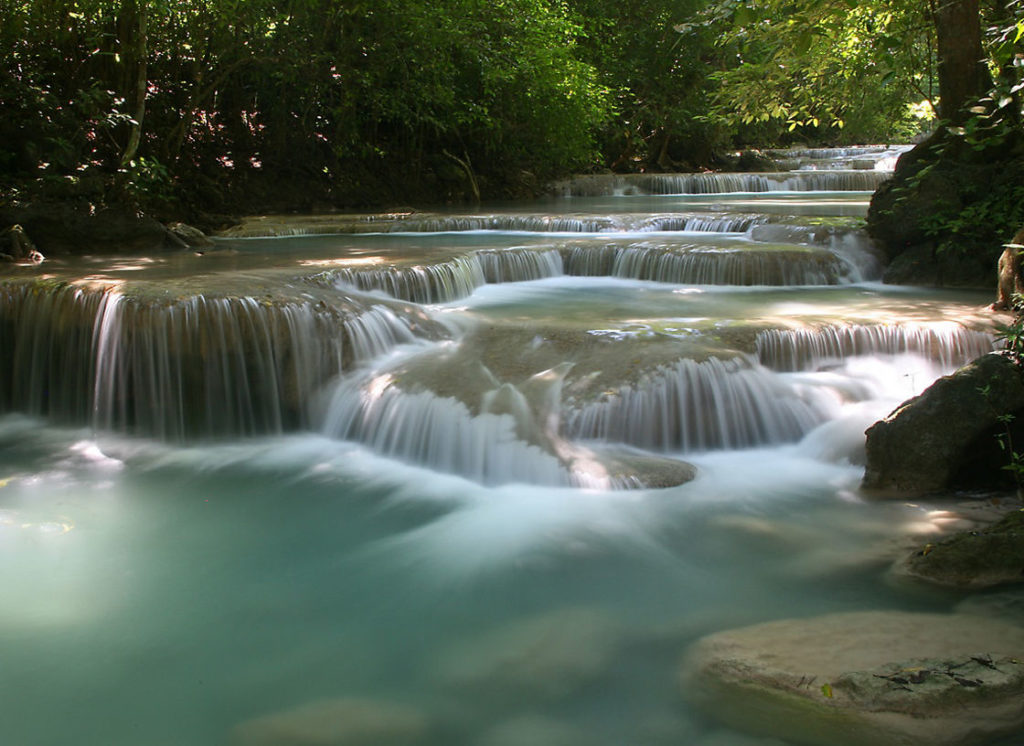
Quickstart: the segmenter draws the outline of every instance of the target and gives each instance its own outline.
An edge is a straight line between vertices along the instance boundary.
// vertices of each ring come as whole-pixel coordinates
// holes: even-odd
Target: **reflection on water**
[[[860,497],[864,429],[907,396],[993,344],[979,294],[880,286],[864,279],[847,224],[816,226],[799,216],[864,214],[867,193],[777,193],[577,197],[474,216],[386,216],[369,233],[337,230],[357,218],[292,219],[290,229],[312,225],[338,232],[285,238],[224,238],[211,252],[131,259],[85,258],[43,265],[56,278],[94,276],[117,282],[117,294],[76,295],[46,329],[47,340],[2,337],[28,361],[67,361],[56,372],[0,365],[0,389],[33,391],[39,406],[0,399],[12,412],[0,416],[0,691],[3,743],[52,745],[311,744],[754,746],[780,743],[732,732],[684,704],[676,671],[686,646],[704,634],[764,620],[864,609],[948,610],[953,599],[892,589],[880,580],[891,559],[913,538],[960,526],[958,516],[923,505],[868,503]],[[846,268],[831,284],[719,285],[591,271],[570,274],[573,249],[610,253],[616,247],[680,253],[683,247],[804,257],[823,253]],[[173,445],[159,415],[140,416],[149,399],[223,418],[213,430],[172,429]],[[644,488],[645,471],[683,461],[696,467],[696,478],[661,489]],[[57,390],[78,376],[97,375],[60,417]],[[665,230],[665,219],[715,213],[705,232]],[[612,451],[626,489],[607,489],[577,473],[604,474]],[[278,413],[259,428],[223,413],[241,405]],[[130,398],[133,410],[120,419],[93,419],[96,402],[114,408]],[[546,230],[479,228],[497,214],[504,223]],[[46,386],[4,382],[10,374],[39,376]],[[100,338],[63,339],[69,328],[95,329]],[[240,380],[268,399],[255,403],[238,394]],[[101,323],[112,304],[122,326]],[[11,310],[23,295],[10,292],[0,306]],[[20,408],[51,416],[51,421],[15,414]]]

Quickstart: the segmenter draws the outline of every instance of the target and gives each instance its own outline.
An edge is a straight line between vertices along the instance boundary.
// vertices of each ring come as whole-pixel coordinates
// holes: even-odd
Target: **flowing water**
[[[661,744],[732,746],[780,743],[731,731],[688,706],[677,671],[687,644],[709,632],[765,620],[861,609],[950,609],[954,599],[896,591],[882,580],[888,561],[907,538],[938,530],[948,516],[925,505],[871,502],[860,495],[864,429],[906,398],[994,345],[982,294],[881,286],[877,259],[857,226],[891,150],[790,152],[792,173],[578,179],[546,201],[479,212],[270,218],[248,221],[202,256],[88,257],[0,279],[0,664],[1,743],[128,745],[349,743],[507,746]],[[344,713],[351,741],[322,735],[331,714]]]

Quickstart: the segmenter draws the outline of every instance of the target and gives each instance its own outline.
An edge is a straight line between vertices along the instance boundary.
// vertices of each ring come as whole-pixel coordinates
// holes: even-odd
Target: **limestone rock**
[[[939,379],[920,395],[907,401],[888,416],[867,430],[867,460],[862,488],[896,496],[925,493],[956,487],[989,486],[1007,473],[1002,468],[1007,462],[1007,455],[1001,450],[998,439],[1003,427],[998,417],[1011,414],[1014,426],[1024,423],[1024,377],[1009,358],[998,352],[981,357],[951,375]]]
[[[766,623],[707,636],[691,647],[683,668],[684,693],[703,709],[737,729],[783,738],[798,744],[841,746],[915,746],[919,744],[961,746],[1024,729],[1024,627],[964,614],[919,614],[899,612],[859,612]]]
[[[906,558],[893,569],[895,573],[950,587],[977,589],[1001,585],[1024,582],[1024,510],[1010,513],[997,523],[985,529],[961,532],[936,543],[927,545]]]
[[[605,672],[620,642],[618,625],[603,613],[587,608],[568,608],[510,623],[505,627],[454,646],[447,651],[439,667],[439,676],[444,683],[474,696],[493,697],[506,701],[510,698],[554,700],[568,695]]]
[[[428,720],[418,711],[400,704],[356,698],[339,698],[318,700],[295,708],[263,716],[241,723],[232,731],[232,746],[411,746],[424,740],[428,732]]]

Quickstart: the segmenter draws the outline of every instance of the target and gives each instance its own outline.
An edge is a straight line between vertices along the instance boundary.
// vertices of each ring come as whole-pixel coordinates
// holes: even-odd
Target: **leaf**
[[[826,698],[833,699],[833,689],[829,683],[824,683],[821,688],[822,693]]]

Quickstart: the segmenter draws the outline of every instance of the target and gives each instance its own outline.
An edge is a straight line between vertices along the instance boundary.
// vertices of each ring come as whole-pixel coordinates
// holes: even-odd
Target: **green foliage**
[[[933,66],[928,26],[922,5],[901,0],[873,0],[864,3],[847,0],[720,0],[708,6],[702,16],[702,24],[718,30],[718,45],[728,63],[715,73],[714,113],[739,133],[750,132],[757,138],[773,137],[778,141],[792,136],[851,141],[888,140],[895,134],[904,137],[916,135],[926,123],[911,107],[933,98]]]
[[[140,157],[130,162],[125,173],[125,191],[137,202],[143,204],[166,203],[173,201],[174,197],[174,186],[172,177],[168,169],[156,159]]]

